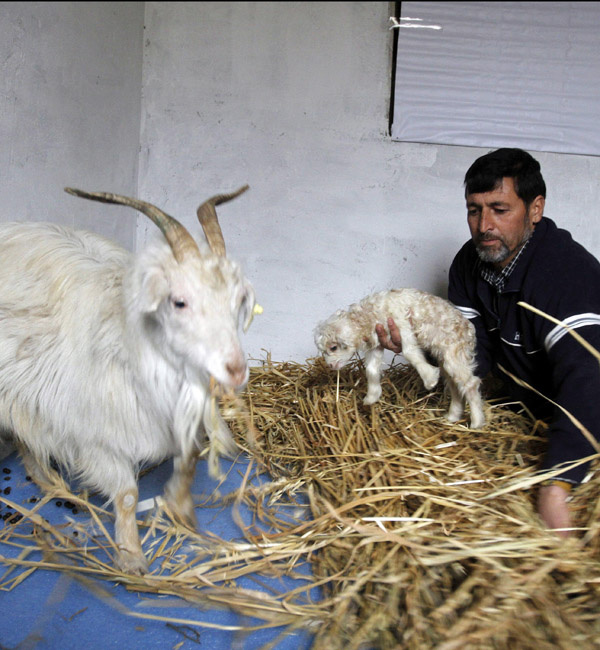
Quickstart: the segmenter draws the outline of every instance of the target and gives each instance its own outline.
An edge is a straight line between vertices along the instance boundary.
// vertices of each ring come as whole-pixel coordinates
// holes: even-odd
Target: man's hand
[[[538,498],[538,510],[539,514],[549,529],[553,529],[570,528],[572,524],[567,499],[569,492],[559,485],[549,485],[540,487]],[[565,538],[570,536],[570,531],[566,530],[557,530],[556,534],[561,537]]]
[[[384,326],[380,324],[376,324],[375,329],[381,346],[397,354],[402,353],[402,342],[399,330],[392,318],[388,318],[387,322],[389,330],[389,337]]]

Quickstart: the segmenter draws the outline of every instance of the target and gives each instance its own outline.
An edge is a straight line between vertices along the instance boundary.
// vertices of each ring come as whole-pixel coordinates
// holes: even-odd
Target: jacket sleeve
[[[477,362],[477,375],[483,379],[492,369],[492,347],[479,306],[476,299],[476,284],[473,273],[473,265],[467,262],[466,244],[456,256],[450,268],[449,274],[448,299],[473,325],[475,329],[477,342],[476,358]]]
[[[543,466],[546,470],[563,464],[582,459],[595,453],[594,447],[578,425],[570,418],[569,414],[584,426],[595,440],[600,440],[600,364],[597,358],[570,334],[568,330],[541,316],[535,316],[534,326],[538,331],[538,338],[543,344],[551,370],[550,384],[552,395],[546,395],[556,403],[548,434],[549,446]],[[564,282],[564,277],[556,282],[547,305],[538,308],[561,321],[590,344],[596,351],[600,351],[600,274],[580,269],[577,285]],[[564,472],[559,478],[574,483],[579,483],[585,476],[590,463],[586,463]]]

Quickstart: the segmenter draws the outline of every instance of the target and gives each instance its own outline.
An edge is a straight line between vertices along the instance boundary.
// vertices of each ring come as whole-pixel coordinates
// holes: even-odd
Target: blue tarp
[[[292,632],[285,627],[257,630],[250,633],[188,625],[172,620],[199,621],[220,626],[249,627],[263,622],[226,609],[212,609],[169,596],[133,592],[117,582],[84,577],[84,582],[68,572],[38,569],[10,590],[0,589],[0,648],[73,649],[145,648],[191,650],[199,647],[220,650],[260,648],[276,639],[275,650],[309,649],[313,637],[306,631]],[[14,453],[0,461],[0,497],[30,509],[41,496],[39,488],[28,479],[20,459]],[[234,521],[231,506],[196,507],[199,531],[208,531],[224,540],[243,540],[243,533]],[[245,576],[235,582],[236,586],[273,593],[284,593],[308,583],[301,577],[276,576]],[[52,526],[66,525],[65,533],[69,534],[69,520],[75,524],[83,518],[91,519],[88,512],[60,499],[51,499],[39,512]],[[169,460],[140,477],[140,502],[161,494],[173,464]],[[218,486],[221,495],[227,495],[241,485],[249,460],[239,459],[234,462],[220,461],[228,479]],[[200,460],[192,494],[209,496],[217,486],[217,482],[208,476],[206,463]],[[16,558],[23,548],[11,545],[9,536],[7,541],[0,544],[0,557]],[[0,503],[0,527],[9,525],[15,511],[5,503]],[[0,584],[7,585],[12,577],[23,572],[23,568],[16,568],[6,577],[7,563],[0,560]],[[32,524],[25,520],[15,530],[25,534],[19,545],[27,544],[27,531],[33,531]],[[122,610],[173,619],[169,621],[133,617]],[[310,567],[306,562],[295,569],[297,574],[309,575]],[[319,593],[312,587],[307,602],[318,601]],[[269,481],[268,477],[254,475],[252,482]],[[101,506],[102,498],[92,496],[89,501]],[[106,517],[106,527],[112,531],[112,518]],[[41,559],[38,551],[25,559]],[[244,520],[251,520],[252,514],[245,509]]]

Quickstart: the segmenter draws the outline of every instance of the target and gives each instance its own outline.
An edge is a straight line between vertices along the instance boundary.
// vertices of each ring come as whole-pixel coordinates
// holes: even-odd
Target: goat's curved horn
[[[220,256],[225,256],[225,245],[224,240],[220,226],[218,222],[215,206],[233,199],[249,189],[249,185],[244,185],[237,190],[229,194],[221,194],[212,197],[199,206],[197,210],[197,215],[203,229],[207,241],[213,253]]]
[[[180,262],[189,254],[199,255],[199,250],[195,241],[182,224],[172,217],[150,203],[115,194],[103,192],[87,192],[72,188],[65,188],[66,192],[72,195],[97,201],[132,207],[149,217],[160,229],[170,246],[177,261]]]

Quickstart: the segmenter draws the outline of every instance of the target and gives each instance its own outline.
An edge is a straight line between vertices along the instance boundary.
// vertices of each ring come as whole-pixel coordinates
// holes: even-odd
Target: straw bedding
[[[223,399],[223,412],[241,446],[253,457],[250,470],[267,470],[272,480],[256,486],[245,480],[237,493],[227,497],[235,512],[242,502],[253,513],[251,525],[239,520],[245,542],[230,542],[179,528],[162,512],[145,523],[144,550],[162,561],[160,570],[137,578],[119,574],[110,563],[82,550],[85,545],[104,544],[109,558],[111,539],[102,522],[109,516],[88,504],[84,497],[69,495],[96,520],[96,535],[81,529],[77,538],[51,527],[33,510],[11,502],[24,518],[0,531],[0,541],[24,546],[18,561],[4,559],[9,571],[0,581],[0,588],[17,588],[29,571],[42,567],[72,572],[105,597],[95,577],[125,582],[131,590],[176,596],[189,602],[228,607],[257,619],[257,626],[282,626],[283,632],[303,627],[315,632],[314,649],[392,648],[452,650],[456,648],[593,648],[600,644],[600,480],[595,473],[573,493],[572,504],[577,532],[565,542],[546,530],[535,513],[536,484],[543,479],[535,472],[545,448],[543,423],[535,422],[521,406],[487,401],[488,426],[478,432],[443,420],[448,398],[441,392],[427,393],[413,369],[398,363],[383,375],[381,400],[373,407],[363,406],[364,372],[360,362],[345,367],[337,378],[318,358],[302,364],[277,363],[268,358],[252,369],[247,391],[235,400]],[[312,578],[290,593],[270,594],[236,586],[236,579],[253,574],[297,576],[305,562],[310,562]],[[36,543],[46,553],[40,562],[29,563],[27,545],[19,529],[25,523],[35,529]],[[314,602],[309,595],[316,585],[322,590],[322,601]],[[69,494],[64,484],[53,495]]]
[[[364,372],[359,364],[343,370],[338,391],[334,375],[318,360],[306,367],[292,364],[266,365],[254,374],[250,389],[257,430],[263,434],[264,460],[271,474],[302,478],[308,489],[313,522],[302,528],[310,537],[327,542],[312,558],[313,572],[325,581],[327,616],[317,633],[315,648],[359,648],[366,644],[378,648],[572,648],[575,641],[584,648],[600,642],[600,580],[598,518],[600,482],[594,477],[576,491],[572,503],[579,532],[565,543],[544,529],[535,513],[535,483],[542,479],[534,473],[544,450],[543,424],[505,404],[488,402],[489,425],[480,432],[443,421],[447,399],[440,393],[427,394],[413,369],[396,365],[385,375],[383,396],[377,407],[362,407]]]

